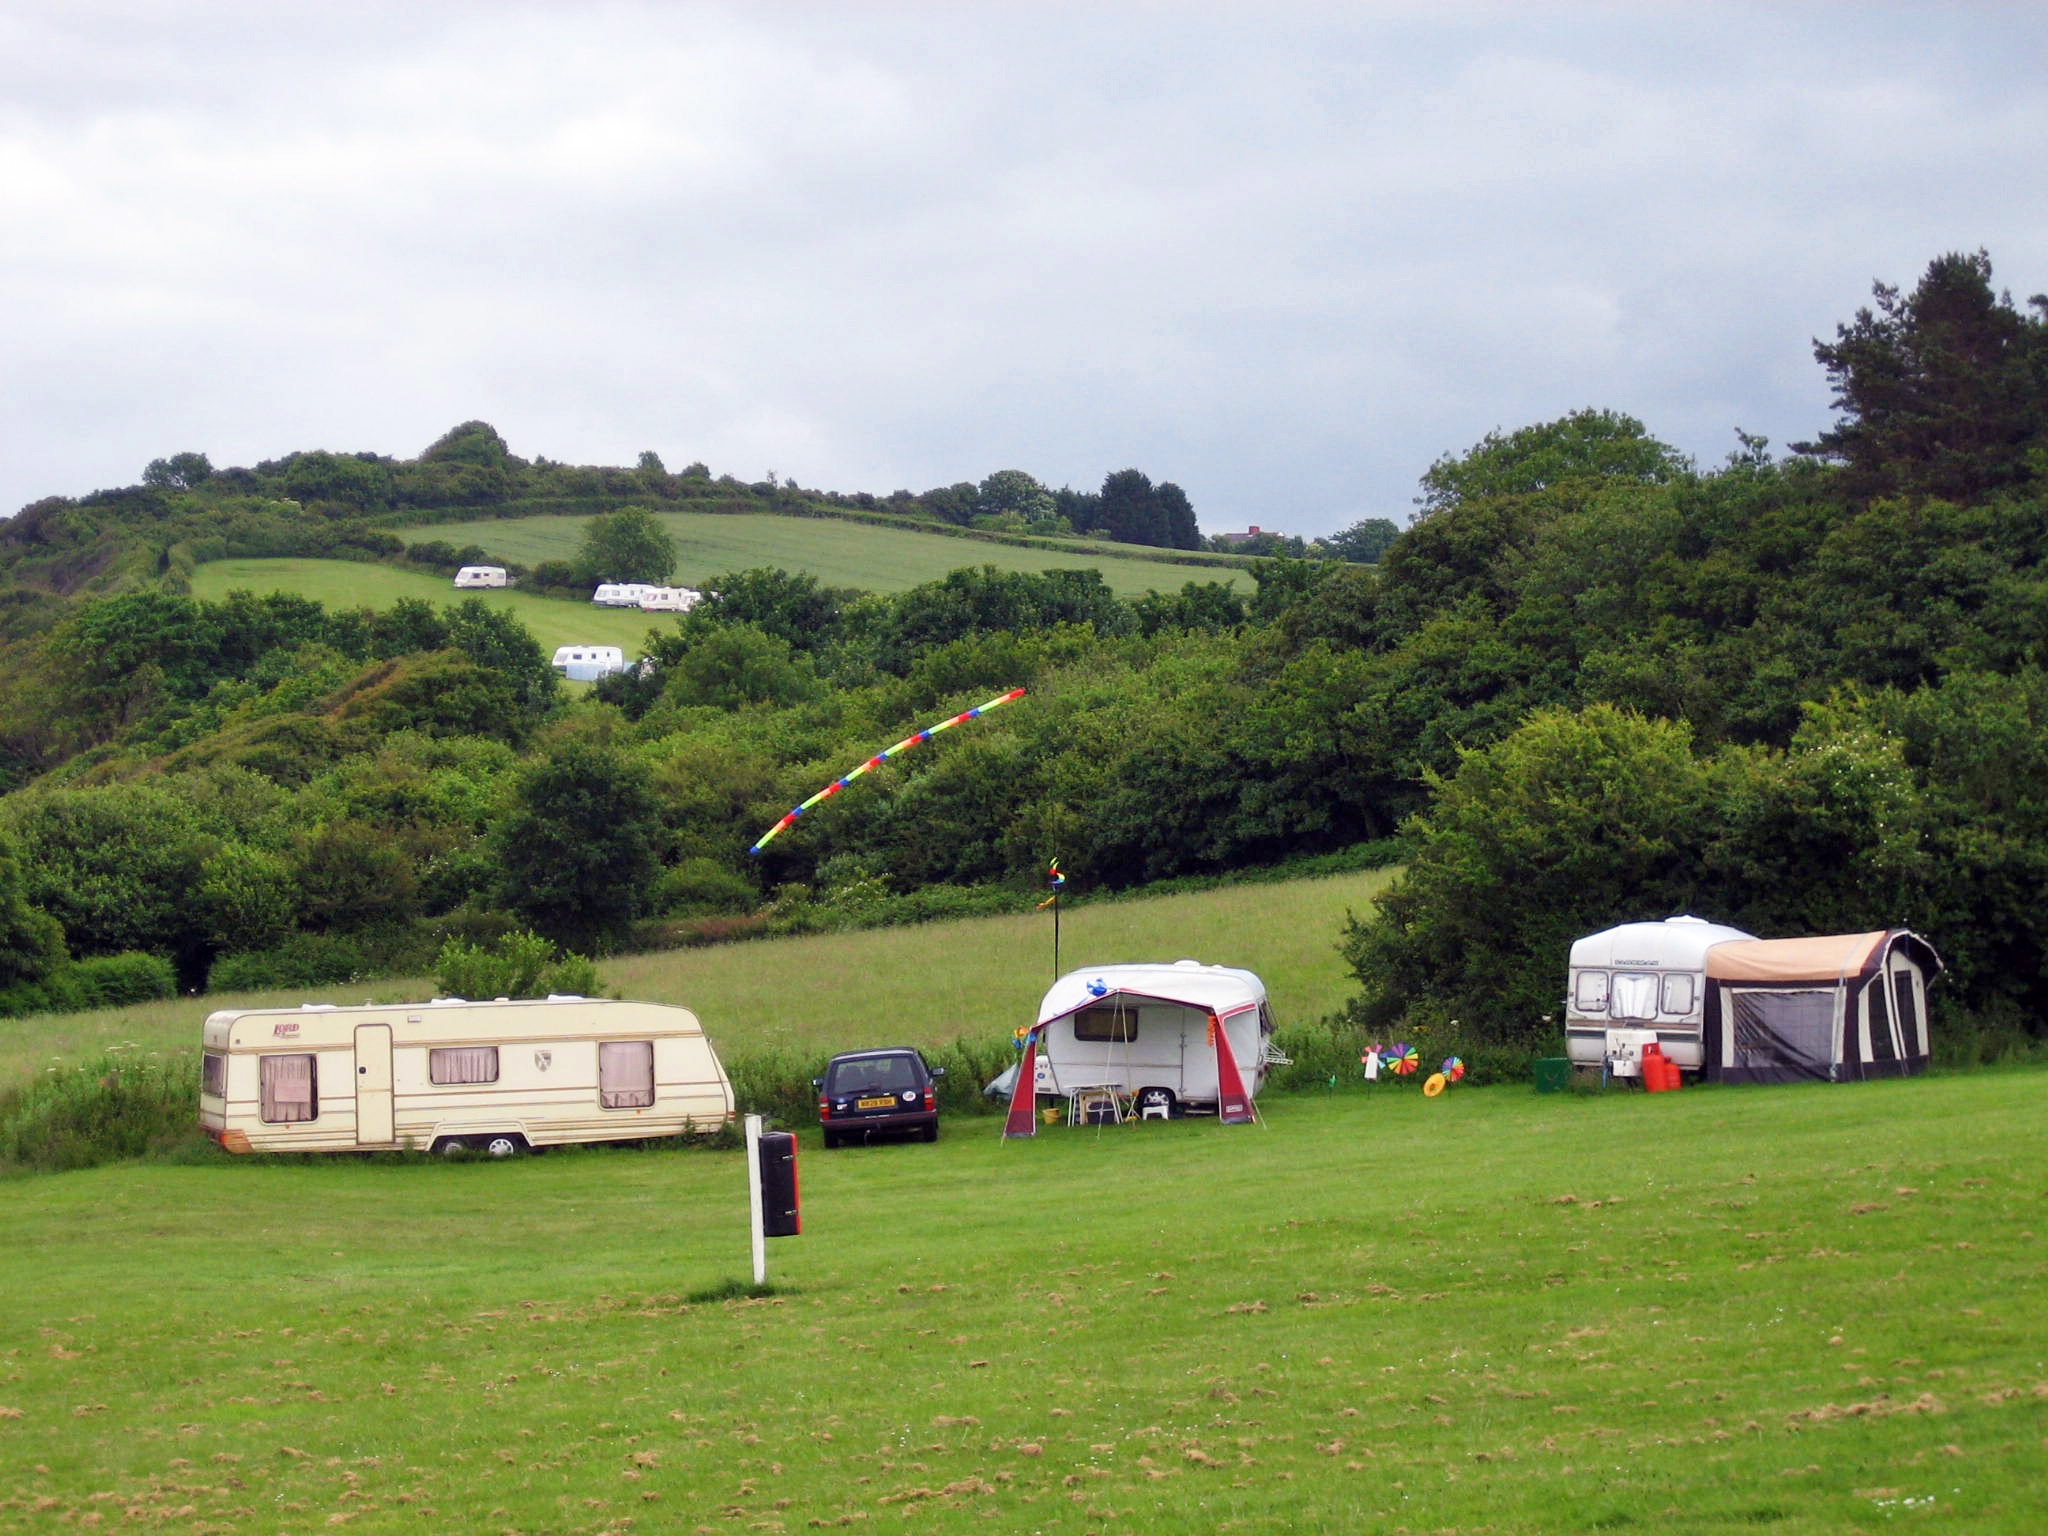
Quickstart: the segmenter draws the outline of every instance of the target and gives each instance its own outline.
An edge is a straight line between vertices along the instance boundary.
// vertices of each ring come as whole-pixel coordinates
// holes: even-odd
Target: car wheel
[[[523,1139],[515,1135],[501,1134],[488,1137],[483,1144],[483,1151],[492,1158],[508,1158],[518,1155],[526,1147]]]
[[[835,1149],[842,1144],[837,1134],[829,1130],[824,1130],[822,1134],[823,1147],[828,1150]]]
[[[939,1123],[935,1120],[921,1130],[921,1138],[924,1142],[931,1143],[936,1142],[939,1138]]]

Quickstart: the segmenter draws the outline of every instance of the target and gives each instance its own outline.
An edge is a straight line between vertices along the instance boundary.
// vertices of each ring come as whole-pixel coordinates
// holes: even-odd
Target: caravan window
[[[498,1048],[493,1045],[456,1048],[429,1049],[429,1081],[436,1085],[484,1084],[497,1082],[499,1073]]]
[[[1657,1017],[1658,977],[1650,973],[1619,973],[1614,977],[1612,1017],[1626,1020],[1653,1020]]]
[[[1683,972],[1667,973],[1663,979],[1662,1009],[1665,1014],[1683,1015],[1693,1011],[1695,996],[1695,979],[1692,974]]]
[[[1080,1041],[1116,1043],[1128,1043],[1138,1038],[1139,1018],[1137,1009],[1114,1006],[1084,1009],[1073,1016],[1075,1038]]]
[[[202,1056],[202,1092],[208,1096],[224,1097],[226,1092],[226,1056],[215,1052],[204,1052]]]
[[[1574,1007],[1582,1014],[1594,1015],[1605,1013],[1608,999],[1608,975],[1605,971],[1590,970],[1581,972],[1577,980],[1574,996]]]
[[[315,1058],[310,1054],[294,1055],[267,1055],[260,1058],[260,1118],[267,1123],[288,1123],[310,1121],[317,1118]]]
[[[632,1042],[600,1042],[599,1047],[599,1096],[601,1108],[636,1108],[652,1106],[655,1101],[653,1047],[652,1041]]]

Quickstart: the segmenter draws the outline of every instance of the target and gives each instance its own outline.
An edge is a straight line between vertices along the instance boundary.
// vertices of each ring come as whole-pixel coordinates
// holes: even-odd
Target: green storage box
[[[1562,1091],[1569,1087],[1571,1079],[1571,1065],[1568,1058],[1538,1058],[1534,1064],[1534,1080],[1537,1093],[1553,1093]]]

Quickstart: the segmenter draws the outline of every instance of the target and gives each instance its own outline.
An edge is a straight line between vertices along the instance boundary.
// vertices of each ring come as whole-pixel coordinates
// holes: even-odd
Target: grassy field
[[[2048,1309],[2044,1304],[2042,1072],[2010,1071],[1866,1085],[1597,1096],[1463,1088],[1430,1102],[1408,1087],[1270,1099],[1263,1128],[1190,1121],[1052,1132],[1005,1144],[992,1121],[953,1122],[939,1144],[803,1154],[804,1236],[771,1244],[772,1297],[714,1299],[747,1272],[743,1162],[731,1152],[603,1151],[497,1164],[378,1160],[130,1166],[0,1184],[0,1526],[18,1531],[351,1532],[1145,1532],[2037,1532],[2048,1497]]]
[[[828,519],[795,518],[772,515],[665,512],[657,515],[678,549],[678,581],[689,586],[729,571],[768,566],[812,574],[825,583],[881,593],[900,592],[964,566],[993,565],[1002,570],[1032,572],[1058,568],[1093,567],[1120,596],[1135,597],[1149,590],[1178,591],[1187,581],[1219,581],[1250,592],[1253,580],[1243,567],[1179,565],[1145,557],[1138,546],[1077,545],[1072,552],[1018,547],[945,535]],[[572,559],[581,543],[584,519],[545,516],[517,519],[486,519],[397,530],[409,542],[436,540],[458,547],[475,543],[501,559],[532,565],[547,559]]]
[[[279,558],[222,560],[198,565],[191,582],[194,597],[216,600],[235,590],[291,592],[334,608],[387,608],[400,598],[415,598],[446,607],[473,596],[516,615],[550,656],[558,646],[574,644],[616,644],[632,656],[640,655],[650,630],[673,628],[674,618],[546,598],[509,589],[456,591],[446,578],[393,566],[338,560]]]
[[[1050,914],[1026,911],[1015,916],[618,957],[599,966],[606,988],[628,997],[681,1004],[697,1012],[721,1052],[795,1050],[819,1053],[875,1044],[939,1045],[963,1037],[1004,1037],[1030,1017],[1052,976]],[[1364,911],[1392,875],[1370,872],[1161,897],[1083,903],[1062,916],[1062,966],[1187,957],[1255,969],[1266,983],[1282,1027],[1334,1012],[1352,991],[1336,947],[1347,911]],[[143,1052],[196,1050],[200,1021],[211,1008],[309,1001],[297,992],[185,999],[118,1011],[0,1021],[0,1088],[48,1066],[94,1058],[110,1046]],[[415,999],[431,995],[432,980],[414,978],[322,990],[318,999],[340,1003]]]

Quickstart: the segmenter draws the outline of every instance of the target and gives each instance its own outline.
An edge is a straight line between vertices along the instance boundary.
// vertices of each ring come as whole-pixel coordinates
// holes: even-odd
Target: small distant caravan
[[[1084,968],[1058,978],[1039,1007],[1040,1050],[1035,1062],[1035,1093],[1070,1098],[1089,1089],[1106,1089],[1134,1097],[1140,1109],[1168,1114],[1214,1113],[1221,1096],[1217,1054],[1208,1031],[1212,1018],[1220,1022],[1249,1098],[1256,1098],[1269,1067],[1288,1063],[1272,1044],[1273,1025],[1263,981],[1251,971],[1182,960],[1172,963],[1132,963]]]
[[[216,1011],[204,1024],[200,1121],[205,1132],[230,1152],[474,1151],[500,1157],[551,1145],[715,1133],[734,1119],[733,1089],[694,1013],[680,1007],[577,997],[475,1003],[454,998],[385,1007],[312,1004],[291,1008]]]
[[[652,587],[647,590],[638,605],[642,611],[688,613],[701,599],[702,593],[694,589],[679,587]]]
[[[641,583],[601,583],[595,588],[591,600],[594,605],[611,607],[638,608],[648,594],[657,590],[653,585]]]
[[[568,645],[557,648],[551,665],[571,680],[591,681],[608,674],[625,671],[626,663],[622,649],[617,646],[595,645]]]
[[[453,580],[453,586],[458,589],[475,588],[505,588],[510,584],[507,569],[499,566],[478,565],[460,567]]]

